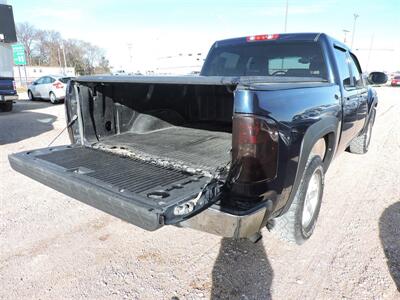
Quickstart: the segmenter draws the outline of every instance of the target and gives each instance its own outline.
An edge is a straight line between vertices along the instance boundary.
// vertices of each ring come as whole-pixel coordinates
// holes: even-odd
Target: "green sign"
[[[13,56],[14,64],[17,65],[26,65],[26,61],[25,52],[24,46],[21,44],[14,44],[13,46],[12,44],[13,52]]]

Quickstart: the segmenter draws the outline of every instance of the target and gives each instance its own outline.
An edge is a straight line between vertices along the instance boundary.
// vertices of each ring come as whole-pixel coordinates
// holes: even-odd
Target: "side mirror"
[[[368,81],[372,84],[383,84],[387,82],[388,78],[386,74],[382,72],[371,72],[368,76]]]

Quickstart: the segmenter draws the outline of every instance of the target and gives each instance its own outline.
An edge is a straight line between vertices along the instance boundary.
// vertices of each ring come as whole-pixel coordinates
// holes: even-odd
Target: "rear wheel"
[[[371,139],[373,126],[374,124],[376,112],[374,108],[371,112],[371,116],[368,122],[367,127],[364,133],[361,135],[357,137],[352,140],[349,146],[349,149],[351,153],[360,154],[364,154],[368,152],[369,147]]]
[[[58,103],[58,101],[55,94],[52,92],[49,93],[49,98],[51,103],[54,104]]]
[[[318,156],[313,156],[309,161],[305,170],[294,199],[288,211],[283,215],[273,220],[270,230],[277,233],[282,239],[299,244],[304,243],[312,234],[314,230],[319,213],[322,200],[324,181],[324,171],[322,165],[322,159]]]
[[[35,100],[35,96],[34,98],[32,91],[28,90],[28,97],[30,101],[31,101]]]
[[[13,103],[12,101],[10,101],[6,102],[0,103],[0,110],[4,112],[7,112],[12,111]]]

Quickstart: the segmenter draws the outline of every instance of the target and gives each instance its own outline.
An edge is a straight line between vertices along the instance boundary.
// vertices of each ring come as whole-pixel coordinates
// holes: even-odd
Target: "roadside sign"
[[[14,64],[17,65],[26,65],[26,61],[25,52],[24,46],[21,44],[13,44],[12,46],[13,52],[13,56]]]

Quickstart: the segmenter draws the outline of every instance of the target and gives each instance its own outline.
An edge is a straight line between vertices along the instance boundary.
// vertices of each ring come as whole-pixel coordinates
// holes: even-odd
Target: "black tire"
[[[371,114],[371,116],[368,122],[367,127],[364,133],[361,135],[357,137],[352,140],[349,146],[349,150],[351,153],[358,154],[364,154],[368,152],[369,147],[371,139],[373,126],[374,124],[376,112],[375,109],[372,109]]]
[[[13,106],[13,102],[11,101],[6,102],[0,103],[0,110],[4,112],[8,112],[12,111]]]
[[[320,210],[322,200],[324,183],[324,172],[321,158],[318,156],[313,156],[309,160],[294,199],[288,211],[283,215],[274,219],[269,227],[270,231],[274,232],[283,240],[298,244],[303,244],[313,233]],[[317,174],[319,187],[317,194],[317,201],[308,223],[304,227],[303,220],[303,211],[305,208],[306,197],[310,181],[314,174]]]
[[[50,102],[53,104],[57,104],[58,102],[58,101],[55,94],[52,92],[50,92],[49,95]]]
[[[28,90],[28,97],[30,101],[36,100],[35,99],[35,97],[34,97],[32,92],[30,91],[32,90]]]

